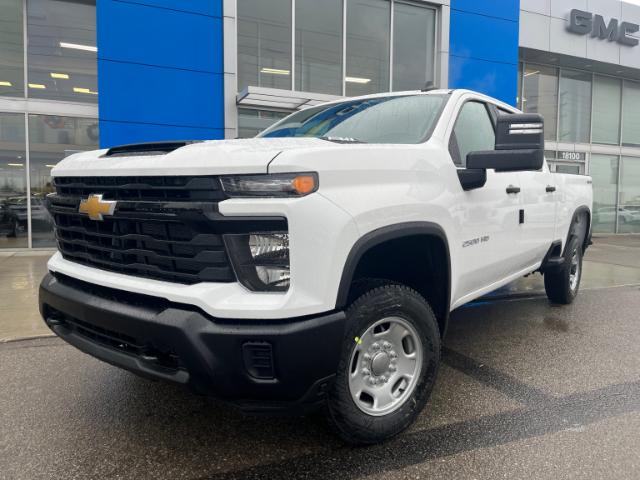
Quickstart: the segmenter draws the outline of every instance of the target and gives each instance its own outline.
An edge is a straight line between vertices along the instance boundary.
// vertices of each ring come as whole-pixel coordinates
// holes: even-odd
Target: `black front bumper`
[[[303,408],[319,403],[330,386],[337,368],[344,332],[345,317],[344,312],[275,321],[214,319],[195,307],[170,302],[162,299],[89,284],[58,274],[47,274],[40,286],[40,311],[47,324],[58,336],[84,352],[109,363],[147,377],[187,385],[199,393],[213,395],[234,403],[247,410],[261,410]]]

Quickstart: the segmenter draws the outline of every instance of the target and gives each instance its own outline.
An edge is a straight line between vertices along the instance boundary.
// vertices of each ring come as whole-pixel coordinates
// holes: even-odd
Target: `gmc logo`
[[[582,35],[591,34],[591,37],[615,41],[620,44],[630,46],[635,46],[639,44],[639,39],[628,36],[640,30],[640,25],[629,22],[620,22],[613,17],[607,24],[602,16],[589,12],[573,9],[570,13],[570,20],[568,30],[574,33]]]

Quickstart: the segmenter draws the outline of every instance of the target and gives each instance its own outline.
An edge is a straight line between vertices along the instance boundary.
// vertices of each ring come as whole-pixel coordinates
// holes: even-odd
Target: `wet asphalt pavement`
[[[501,296],[474,304],[453,313],[438,381],[431,400],[416,424],[408,432],[383,445],[364,448],[347,448],[333,437],[320,414],[302,418],[245,416],[232,408],[174,386],[149,381],[92,359],[53,337],[0,344],[0,479],[105,478],[203,479],[243,478],[377,478],[597,478],[636,479],[640,477],[640,283],[617,286],[586,284],[573,306],[556,307],[539,294],[539,280],[527,280],[520,296]],[[619,248],[610,254],[595,248],[593,256],[598,261],[599,250],[609,261],[588,268],[640,268],[640,250]]]

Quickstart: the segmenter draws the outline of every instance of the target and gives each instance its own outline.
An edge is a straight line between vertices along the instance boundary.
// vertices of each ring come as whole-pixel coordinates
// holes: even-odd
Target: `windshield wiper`
[[[317,138],[324,140],[336,143],[367,143],[367,142],[351,137],[347,137],[327,136],[321,136]]]

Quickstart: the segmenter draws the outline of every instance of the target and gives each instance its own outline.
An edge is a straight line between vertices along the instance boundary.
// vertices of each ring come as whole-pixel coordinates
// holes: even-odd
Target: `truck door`
[[[543,259],[554,239],[555,231],[557,196],[556,192],[558,186],[554,180],[555,175],[550,170],[546,160],[542,169],[538,171],[524,171],[518,173],[521,190],[521,207],[523,211],[521,220],[519,246],[521,250],[523,259],[527,267]],[[510,112],[496,107],[496,114],[510,114]]]
[[[520,244],[528,263],[533,264],[542,260],[554,240],[555,230],[557,198],[557,192],[558,186],[554,180],[557,174],[551,173],[545,161],[542,171],[535,171],[519,172],[524,215],[524,221],[521,227],[521,237]]]
[[[519,211],[521,207],[520,180],[517,172],[498,172],[488,169],[486,183],[483,187],[467,191],[460,190],[460,203],[452,208],[453,218],[458,222],[459,242],[456,253],[452,252],[452,259],[457,254],[456,266],[458,273],[459,283],[454,286],[454,301],[503,281],[506,277],[520,271],[524,267],[519,246],[520,238]],[[465,101],[459,112],[449,142],[449,151],[456,167],[465,168],[467,154],[472,151],[491,150],[495,149],[495,133],[494,126],[488,105],[481,101]]]

